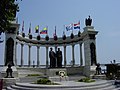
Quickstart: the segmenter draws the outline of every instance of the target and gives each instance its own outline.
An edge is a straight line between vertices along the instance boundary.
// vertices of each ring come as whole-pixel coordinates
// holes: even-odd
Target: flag
[[[80,22],[77,23],[73,25],[74,27],[74,29],[80,29]]]
[[[47,34],[48,28],[46,27],[44,28],[42,28],[44,29],[40,31],[40,34]]]
[[[56,36],[56,25],[55,27],[55,31],[53,35],[53,37]]]
[[[35,28],[35,33],[38,33],[39,31],[39,26],[38,24]]]
[[[31,34],[31,22],[30,24],[28,36],[29,35]]]
[[[65,27],[67,31],[72,30],[73,30],[73,24],[68,24],[70,25],[65,25]]]
[[[24,30],[24,22],[23,20],[22,29],[22,33]]]

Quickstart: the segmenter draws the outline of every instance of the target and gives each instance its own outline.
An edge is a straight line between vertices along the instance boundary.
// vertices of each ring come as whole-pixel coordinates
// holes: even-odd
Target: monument
[[[24,35],[26,34],[22,32],[22,34],[16,32],[19,28],[19,24],[15,23],[12,23],[11,26],[10,31],[9,29],[6,33],[5,31],[5,52],[4,65],[5,65],[3,69],[4,69],[2,74],[4,74],[3,77],[5,77],[7,66],[10,64],[12,67],[13,73],[13,77],[18,77],[18,73],[16,68],[17,64],[17,60],[18,60],[16,56],[17,49],[16,49],[18,44],[20,44],[21,49],[20,54],[21,52],[20,61],[21,59],[20,67],[18,68],[22,68],[24,64],[24,53],[23,55],[24,49],[24,45],[27,45],[28,47],[28,70],[30,67],[34,67],[31,64],[31,49],[32,47],[36,47],[37,49],[37,64],[37,68],[41,69],[40,66],[40,52],[39,54],[40,47],[45,47],[46,51],[46,64],[44,70],[41,70],[41,72],[48,75],[49,76],[53,76],[57,74],[55,73],[61,70],[67,72],[68,76],[70,74],[81,74],[90,77],[96,73],[97,56],[96,53],[96,36],[98,32],[99,31],[95,31],[94,26],[92,26],[92,19],[90,17],[85,19],[85,24],[86,26],[82,29],[85,31],[81,32],[77,32],[80,34],[74,35],[72,32],[73,37],[64,35],[64,37],[57,37],[57,39],[53,38],[49,38],[49,37],[47,34],[45,38],[38,38],[32,37],[32,34],[28,36]],[[80,62],[79,66],[77,68],[76,66],[75,53],[74,51],[75,45],[79,45],[80,58],[78,58]],[[67,64],[68,60],[67,62],[66,50],[68,46],[71,46],[71,67],[70,65],[68,66]],[[53,48],[55,48],[55,52],[49,51],[49,47],[51,50],[51,46]],[[84,49],[84,66],[83,63],[83,59],[82,50],[83,49]],[[63,47],[63,51],[60,50],[59,47]],[[84,44],[83,48],[82,48],[82,45]],[[58,47],[58,52],[57,50]],[[62,55],[63,53],[63,57]],[[54,57],[51,57],[52,56]]]
[[[19,28],[19,24],[17,24],[14,20],[12,23],[11,21],[11,25],[9,29],[9,31],[8,29],[5,33],[5,42],[4,40],[5,44],[5,48],[4,59],[4,65],[1,70],[1,78],[2,78],[4,83],[2,84],[5,86],[6,86],[10,85],[15,84],[18,79],[18,72],[16,67],[16,63],[15,60],[16,62],[15,58],[16,60],[15,56],[16,42],[16,38],[17,32]]]
[[[84,30],[82,34],[82,36],[84,36],[83,40],[84,44],[84,49],[85,59],[85,63],[84,72],[85,70],[84,74],[87,76],[89,76],[89,77],[94,75],[96,71],[95,69],[96,69],[97,60],[96,53],[96,37],[95,36],[97,35],[98,31],[95,31],[94,26],[91,26],[92,22],[92,20],[89,15],[89,18],[85,20],[85,24],[86,26],[87,27],[83,28]]]

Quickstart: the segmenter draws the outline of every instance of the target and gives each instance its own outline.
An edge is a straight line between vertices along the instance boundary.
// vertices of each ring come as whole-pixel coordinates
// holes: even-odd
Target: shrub
[[[48,79],[39,79],[38,81],[37,79],[37,84],[50,84],[52,82]]]
[[[26,76],[42,76],[39,74],[29,74]]]
[[[53,85],[60,85],[60,84],[52,82],[48,79],[47,78],[44,78],[37,80],[36,84],[40,84]]]
[[[86,82],[87,83],[94,82],[96,81],[87,77],[85,78],[81,78],[83,79],[78,80],[78,82]]]

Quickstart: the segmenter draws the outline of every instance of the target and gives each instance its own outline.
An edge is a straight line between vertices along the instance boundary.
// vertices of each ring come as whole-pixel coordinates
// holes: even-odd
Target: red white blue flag
[[[74,29],[80,29],[80,22],[77,23],[73,25],[74,27]]]

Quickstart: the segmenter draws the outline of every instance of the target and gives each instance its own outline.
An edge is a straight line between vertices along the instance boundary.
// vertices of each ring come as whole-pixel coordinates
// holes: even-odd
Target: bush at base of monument
[[[78,80],[78,82],[84,82],[89,83],[94,82],[96,81],[87,77],[85,78],[81,78],[83,79]]]
[[[52,85],[61,85],[57,83],[54,83],[50,80],[46,78],[44,78],[42,79],[37,80],[37,83],[35,84],[39,84]]]

